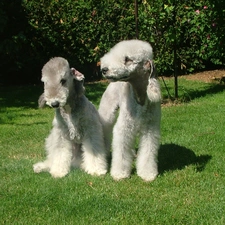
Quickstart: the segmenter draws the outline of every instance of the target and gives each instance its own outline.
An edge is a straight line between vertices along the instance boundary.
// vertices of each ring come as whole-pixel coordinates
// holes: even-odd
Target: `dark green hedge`
[[[87,80],[102,78],[98,70],[97,63],[102,55],[120,40],[135,38],[134,1],[114,0],[109,1],[83,0],[2,0],[0,4],[0,82],[35,83],[40,80],[40,71],[44,63],[51,57],[62,56],[68,59],[71,65],[75,67],[85,74]],[[180,74],[199,70],[204,68],[208,69],[214,67],[222,66],[224,62],[225,32],[225,5],[224,0],[188,0],[181,1],[175,0],[171,1],[167,0],[144,0],[139,2],[139,38],[150,42],[154,49],[156,62],[159,74],[172,74],[174,69],[173,61],[174,57],[174,48],[177,48],[177,65]]]

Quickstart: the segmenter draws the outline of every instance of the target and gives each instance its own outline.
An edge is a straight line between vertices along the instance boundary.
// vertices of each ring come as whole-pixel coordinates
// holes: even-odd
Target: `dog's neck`
[[[147,95],[146,90],[147,92],[148,81],[148,77],[144,74],[143,76],[135,77],[129,80],[129,82],[132,86],[134,93],[135,101],[136,99],[137,103],[143,106],[145,103]]]
[[[68,105],[72,108],[74,109],[76,104],[79,104],[80,101],[79,100],[81,96],[77,94],[75,90],[71,90],[69,95],[67,101],[66,105]]]

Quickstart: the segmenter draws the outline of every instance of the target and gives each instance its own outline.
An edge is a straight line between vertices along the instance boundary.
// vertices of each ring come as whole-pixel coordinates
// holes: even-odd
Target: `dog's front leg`
[[[116,83],[110,83],[108,86],[101,99],[98,112],[99,112],[100,118],[103,128],[105,143],[106,148],[108,152],[110,151],[111,147],[111,142],[113,126],[115,122],[117,115],[117,111],[119,107],[120,94],[121,88],[122,90],[122,85],[118,87],[117,87]]]
[[[66,138],[65,130],[59,129],[59,127],[53,127],[53,128],[49,136],[46,140],[46,150],[48,154],[47,159],[50,163],[50,169],[49,171],[52,176],[56,178],[61,177],[63,177],[69,173],[71,165],[72,155],[73,146],[72,145],[72,141],[68,140],[68,138]]]
[[[137,170],[137,175],[141,177],[143,180],[148,181],[152,181],[157,177],[158,173],[158,152],[159,146],[160,140],[159,142],[160,137],[159,128],[157,127],[153,127],[155,128],[152,128],[147,132],[143,134],[140,138],[139,149],[137,156],[137,164],[136,162]]]
[[[121,179],[130,177],[134,155],[133,146],[134,148],[135,134],[135,129],[133,121],[128,121],[125,117],[120,115],[115,126],[114,127],[113,133],[112,150],[112,158],[111,171],[111,175],[115,180],[119,180]]]

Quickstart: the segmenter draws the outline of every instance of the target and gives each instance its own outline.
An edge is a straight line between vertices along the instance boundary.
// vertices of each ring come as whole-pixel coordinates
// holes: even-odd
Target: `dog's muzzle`
[[[107,72],[109,71],[108,67],[103,67],[101,70],[102,73],[104,77],[110,81],[115,81],[113,82],[118,81],[125,81],[129,80],[129,76],[125,76],[127,75],[119,77],[117,76],[111,76],[108,74],[107,76]]]
[[[51,105],[53,108],[58,108],[60,104],[58,101],[54,101],[56,102],[52,102]]]
[[[105,67],[101,69],[102,74],[105,75],[106,75],[106,74],[109,69],[106,67]]]

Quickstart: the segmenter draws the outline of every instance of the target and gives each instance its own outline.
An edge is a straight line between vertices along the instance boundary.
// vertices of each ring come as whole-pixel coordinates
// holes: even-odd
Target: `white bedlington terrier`
[[[139,148],[137,154],[136,166],[137,170],[137,175],[146,181],[152,181],[158,176],[158,151],[160,143],[161,98],[160,86],[155,73],[153,61],[153,53],[152,48],[149,43],[139,40],[126,40],[118,43],[107,53],[101,59],[101,70],[104,77],[111,81],[103,95],[99,107],[99,112],[103,125],[106,144],[106,148],[110,150],[111,144],[111,137],[113,128],[112,150],[111,176],[116,180],[130,177],[132,168],[132,164],[135,154],[135,147],[136,137],[139,137]],[[120,109],[117,115],[117,109]],[[117,120],[115,124],[116,117]]]
[[[60,57],[56,57],[49,60],[44,66],[42,70],[42,80],[44,83],[44,92],[39,99],[39,105],[43,107],[44,103],[55,109],[55,116],[53,122],[53,127],[48,137],[47,137],[45,145],[47,154],[47,159],[43,162],[36,163],[33,167],[34,172],[38,173],[44,171],[48,171],[54,178],[63,177],[68,174],[72,166],[77,167],[81,167],[83,170],[92,175],[104,175],[107,171],[107,155],[104,141],[102,124],[101,124],[98,112],[92,103],[85,97],[83,83],[84,76],[80,72],[73,68],[70,69],[68,61],[65,59]]]

